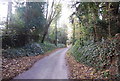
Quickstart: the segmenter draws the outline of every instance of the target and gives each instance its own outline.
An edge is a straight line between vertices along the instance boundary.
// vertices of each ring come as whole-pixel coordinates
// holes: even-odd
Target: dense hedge
[[[81,45],[80,41],[77,41],[75,45],[70,49],[69,53],[73,55],[77,61],[81,62],[87,65],[94,67],[98,69],[106,69],[110,67],[111,66],[111,62],[113,59],[113,57],[117,57],[120,56],[120,44],[118,40],[114,40],[110,41],[109,40],[102,42],[98,42],[94,43],[89,41],[89,42],[84,43],[84,45]]]

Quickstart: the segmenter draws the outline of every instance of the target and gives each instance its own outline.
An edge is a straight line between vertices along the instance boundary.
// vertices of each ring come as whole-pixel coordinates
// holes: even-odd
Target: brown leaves
[[[20,73],[21,73],[27,69],[25,68],[27,68],[31,67],[33,63],[37,60],[39,60],[34,58],[36,57],[25,57],[13,59],[7,59],[3,57],[2,68],[2,72],[4,73],[2,73],[4,80],[6,78],[7,79],[15,76],[19,74]],[[30,61],[32,62],[29,62]]]
[[[52,52],[49,52],[43,55],[33,56],[26,57],[28,56],[24,57],[17,58],[11,59],[10,59],[2,57],[2,75],[3,79],[8,79],[12,78],[21,73],[27,70],[37,61],[44,57],[49,55],[53,52],[59,50],[60,49],[55,49],[57,50],[53,50]]]
[[[75,60],[72,56],[68,55],[70,56],[67,55],[66,57],[69,67],[70,72],[69,77],[71,79],[95,79],[100,78],[100,73],[96,73],[94,68],[86,66],[86,65],[80,63],[75,61]]]

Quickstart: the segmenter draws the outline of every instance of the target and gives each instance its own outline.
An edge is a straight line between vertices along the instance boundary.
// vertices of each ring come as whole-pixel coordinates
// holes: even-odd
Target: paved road
[[[48,56],[47,56],[44,58],[40,60],[33,65],[33,67],[27,71],[21,74],[20,74],[16,77],[13,79],[68,79],[68,72],[66,64],[65,55],[68,49],[69,48],[65,48],[61,49],[55,52]]]

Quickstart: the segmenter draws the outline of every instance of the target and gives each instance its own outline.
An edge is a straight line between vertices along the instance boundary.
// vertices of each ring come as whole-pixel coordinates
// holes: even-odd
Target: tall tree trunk
[[[109,17],[108,34],[109,34],[109,38],[111,38],[111,27],[110,27],[110,18]],[[110,17],[110,16],[109,16]]]
[[[41,42],[42,43],[44,43],[44,41],[48,31],[47,31],[45,32],[44,32]]]
[[[94,25],[93,32],[94,42],[96,42],[96,29]]]
[[[25,27],[27,28],[25,33],[27,38],[26,43],[30,42],[31,41],[30,38],[31,37],[30,34],[30,30],[28,29],[29,23],[29,13],[28,9],[29,11],[30,2],[26,2],[26,7],[25,11],[26,9],[25,14]]]
[[[55,44],[57,47],[57,21],[56,19],[55,28]]]
[[[109,17],[108,15],[109,19],[108,32],[109,38],[111,38],[111,30],[110,23],[111,19],[110,10],[110,2],[108,5],[108,11]]]
[[[96,21],[97,17],[95,13],[94,18],[95,23],[94,26],[94,42],[98,41],[98,33],[96,25]]]
[[[42,38],[41,43],[44,43],[45,38],[48,33],[48,28],[49,30],[50,25],[54,18],[56,18],[60,13],[61,12],[56,12],[58,11],[54,10],[55,0],[53,0],[51,5],[50,10],[48,10],[48,8],[48,4],[47,7],[46,18],[46,22],[47,24],[45,26],[45,30]],[[49,0],[47,0],[47,4],[48,3]],[[58,5],[60,2],[59,0]],[[48,14],[48,11],[50,12]]]
[[[43,34],[43,36],[41,42],[42,43],[44,43],[45,38],[48,33],[48,30],[52,21],[52,19],[50,22],[45,25],[45,30]]]
[[[75,43],[75,25],[73,21],[73,46]]]
[[[11,22],[12,10],[12,2],[8,2],[8,10],[7,15],[7,19],[6,30],[7,28],[6,34],[7,34],[9,27],[8,26]]]

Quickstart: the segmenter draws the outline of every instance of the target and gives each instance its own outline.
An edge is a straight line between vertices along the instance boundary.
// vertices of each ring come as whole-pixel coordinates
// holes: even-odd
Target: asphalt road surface
[[[69,48],[65,48],[61,49],[57,51],[56,51],[48,56],[47,56],[44,58],[36,62],[28,71],[24,72],[21,74],[20,74],[16,77],[13,79],[68,79],[68,70],[66,64],[65,55],[67,51]]]

